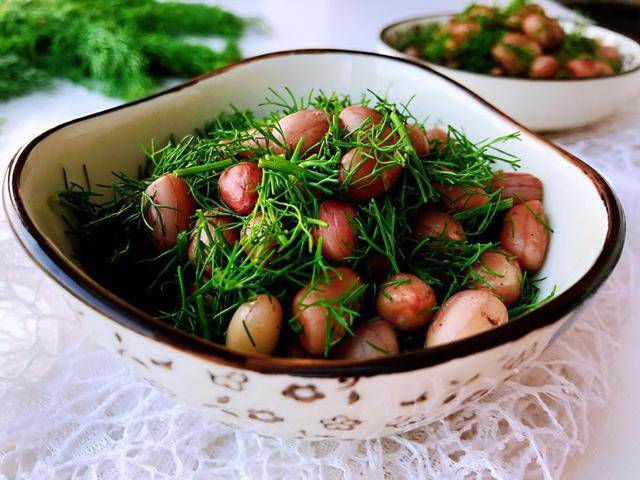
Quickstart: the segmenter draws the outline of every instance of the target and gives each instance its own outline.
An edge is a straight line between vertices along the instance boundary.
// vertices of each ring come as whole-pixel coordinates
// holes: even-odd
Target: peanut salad
[[[411,113],[410,103],[397,105],[370,91],[357,100],[344,95],[313,92],[299,100],[287,89],[261,104],[271,113],[265,116],[231,108],[195,133],[146,150],[146,165],[137,177],[114,171],[111,185],[92,185],[90,170],[82,184],[67,182],[57,199],[70,213],[67,218],[78,261],[98,282],[138,307],[182,330],[242,352],[279,356],[365,359],[436,347],[497,327],[532,309],[550,297],[543,298],[533,276],[544,264],[551,229],[543,211],[543,183],[532,174],[516,172],[520,161],[508,152],[508,143],[518,141],[518,133],[474,142],[456,127],[428,127]]]
[[[613,75],[622,72],[624,60],[617,47],[604,45],[597,39],[586,36],[581,26],[571,31],[565,31],[558,20],[548,17],[541,6],[522,0],[514,0],[503,8],[474,3],[445,23],[432,23],[414,28],[397,41],[396,48],[407,55],[452,68],[498,76],[523,77],[548,79],[563,78],[590,78]]]

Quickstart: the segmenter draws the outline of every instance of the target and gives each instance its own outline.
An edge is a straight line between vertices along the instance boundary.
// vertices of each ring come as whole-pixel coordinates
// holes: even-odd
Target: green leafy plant
[[[132,99],[152,93],[162,79],[170,77],[191,77],[241,58],[237,42],[248,26],[248,22],[215,6],[143,0],[4,0],[0,4],[0,101],[49,86],[54,78],[65,78],[111,96]],[[186,35],[222,37],[226,43],[219,51],[200,45],[185,42],[180,37]]]

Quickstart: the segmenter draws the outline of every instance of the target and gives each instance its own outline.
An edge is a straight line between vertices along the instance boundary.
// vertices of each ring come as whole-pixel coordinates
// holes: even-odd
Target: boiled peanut
[[[205,258],[210,245],[211,240],[215,242],[224,241],[229,245],[233,245],[239,241],[239,233],[238,228],[233,227],[233,218],[223,215],[215,211],[205,211],[203,215],[206,221],[206,225],[197,228],[190,240],[188,251],[188,257],[192,262],[196,260],[199,242],[203,248],[204,246]]]
[[[510,209],[505,216],[500,234],[501,247],[510,254],[516,257],[521,267],[528,271],[536,271],[540,269],[545,259],[549,238],[548,230],[545,224],[546,220],[542,203],[537,200],[531,200],[521,204],[517,205]]]
[[[190,191],[189,186],[184,179],[173,174],[166,174],[153,181],[145,190],[145,210],[144,214],[146,222],[151,228],[150,235],[157,249],[166,250],[175,247],[178,233],[189,228],[190,220],[195,211],[195,201]]]
[[[326,306],[317,303],[322,302],[327,302],[331,305],[340,301],[340,297],[353,292],[362,285],[362,281],[357,273],[347,267],[340,267],[330,274],[329,282],[322,282],[313,286],[309,284],[300,290],[293,300],[292,305],[292,312],[302,327],[300,337],[302,344],[307,351],[314,355],[322,355],[325,350],[327,336],[330,335],[332,343],[338,340],[344,335],[345,331],[341,324],[332,316]],[[359,305],[350,305],[351,308],[357,308]],[[348,321],[346,314],[344,320]],[[331,330],[327,331],[328,325]]]
[[[467,21],[460,21],[455,19],[450,21],[447,27],[448,32],[449,32],[454,40],[459,44],[461,44],[466,41],[468,37],[480,30],[480,25],[477,21],[473,20]]]
[[[413,58],[419,59],[422,58],[422,53],[420,49],[416,46],[409,46],[402,52],[407,56]]]
[[[542,200],[543,196],[543,185],[540,179],[531,174],[518,172],[499,172],[494,175],[492,183],[493,190],[503,189],[502,198],[510,198],[516,201]]]
[[[389,323],[399,330],[406,331],[416,330],[425,326],[433,316],[433,309],[436,303],[436,298],[432,288],[424,281],[412,274],[402,273],[392,276],[384,283],[376,299],[376,309],[381,318]]]
[[[598,76],[609,76],[614,74],[615,72],[613,68],[608,62],[602,61],[596,61],[595,66],[597,73]]]
[[[523,21],[522,28],[523,32],[538,43],[543,50],[551,50],[557,48],[562,41],[564,32],[557,22],[541,14],[530,14]]]
[[[322,202],[319,207],[319,219],[328,225],[325,227],[318,227],[314,232],[316,239],[322,238],[322,255],[326,258],[332,260],[340,260],[345,258],[351,256],[356,245],[357,233],[357,228],[354,222],[357,214],[356,210],[350,203],[334,199],[329,199]]]
[[[260,294],[254,300],[243,303],[236,309],[227,329],[225,345],[230,348],[244,352],[270,355],[275,350],[280,334],[283,314],[281,305],[276,297],[265,294]]]
[[[238,156],[248,159],[254,157],[260,153],[268,148],[269,142],[258,130],[254,129],[250,129],[245,133],[250,137],[240,142],[240,146],[246,147],[246,149],[238,153]]]
[[[353,336],[349,335],[338,345],[336,353],[338,358],[354,360],[362,360],[374,358],[385,357],[398,354],[399,348],[397,336],[393,328],[386,322],[382,320],[376,320],[376,321],[365,323],[358,326],[355,330]]]
[[[339,114],[339,125],[350,133],[360,128],[364,124],[367,128],[379,124],[382,120],[383,116],[381,114],[370,108],[365,106],[354,105],[343,108]]]
[[[406,124],[405,129],[406,133],[416,153],[419,157],[423,157],[429,154],[430,150],[430,146],[429,141],[425,132],[417,126],[413,124]]]
[[[381,158],[381,154],[367,147],[361,148],[355,147],[342,157],[339,175],[340,182],[346,186],[349,199],[356,202],[367,201],[383,194],[390,190],[400,178],[403,169],[401,165],[394,163],[392,159]]]
[[[293,152],[297,147],[299,142],[302,141],[300,152],[302,153],[316,146],[322,139],[329,130],[329,124],[328,115],[325,111],[318,109],[311,109],[307,110],[301,110],[286,116],[279,120],[277,126],[271,131],[276,141],[272,148],[275,154],[282,154],[286,151]]]
[[[488,202],[487,194],[480,187],[472,185],[467,186],[459,185],[436,184],[434,187],[441,195],[441,205],[446,210],[460,211],[467,210],[484,205]]]
[[[505,19],[505,24],[511,29],[519,30],[522,28],[522,24],[525,18],[532,14],[539,14],[544,15],[544,10],[539,6],[535,4],[526,4],[521,6],[513,13]]]
[[[594,60],[588,59],[574,59],[567,62],[564,67],[572,78],[590,78],[597,77],[599,73],[597,64]]]
[[[219,177],[218,182],[221,200],[233,211],[240,215],[246,215],[251,213],[258,199],[258,193],[257,189],[262,181],[262,169],[252,162],[241,162],[226,169]]]
[[[494,58],[506,72],[512,75],[520,75],[527,71],[528,67],[527,63],[516,53],[515,49],[521,50],[533,59],[541,55],[542,51],[538,43],[526,35],[512,32],[505,35],[500,42],[495,45],[492,49],[492,54]]]
[[[479,257],[479,261],[473,266],[474,274],[479,277],[472,285],[476,289],[487,288],[500,298],[506,306],[511,306],[517,301],[520,295],[522,272],[516,259],[509,256],[506,252],[496,251],[486,251]]]
[[[438,148],[436,149],[441,150],[446,147],[448,140],[448,134],[443,129],[439,128],[434,128],[427,131],[426,134],[428,140],[431,148]]]
[[[504,304],[489,290],[483,289],[479,290],[467,290],[459,292],[452,296],[440,307],[427,331],[426,344],[427,348],[449,343],[481,333],[508,322],[508,313]]]
[[[532,78],[537,78],[548,79],[556,77],[559,70],[559,64],[555,57],[547,55],[543,55],[533,60],[529,70],[529,76]]]
[[[422,210],[417,214],[412,226],[412,233],[419,239],[424,239],[428,237],[442,237],[456,241],[461,241],[466,239],[464,229],[461,224],[450,215],[444,213],[436,210]]]
[[[609,62],[617,62],[621,60],[621,56],[620,52],[618,48],[612,46],[608,46],[600,45],[597,50],[597,57],[605,60]]]

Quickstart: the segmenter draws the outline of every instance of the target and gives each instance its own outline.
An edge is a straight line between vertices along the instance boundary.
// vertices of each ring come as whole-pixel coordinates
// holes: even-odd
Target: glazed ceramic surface
[[[245,355],[180,332],[145,314],[92,281],[71,258],[72,246],[54,198],[63,187],[63,167],[71,181],[84,182],[83,165],[87,166],[93,184],[109,184],[112,170],[135,175],[143,161],[140,148],[154,139],[159,146],[171,136],[189,134],[232,104],[237,107],[254,109],[270,91],[288,86],[297,96],[306,96],[311,88],[350,94],[356,99],[368,89],[385,93],[391,101],[405,102],[413,96],[412,109],[418,117],[459,127],[472,139],[480,140],[512,133],[523,129],[464,88],[423,66],[400,59],[359,52],[312,50],[267,54],[206,75],[156,96],[64,124],[40,135],[16,154],[5,180],[4,201],[12,226],[28,253],[57,283],[90,334],[136,372],[173,397],[226,424],[280,437],[331,438],[370,438],[406,430],[456,412],[466,403],[477,399],[539,355],[552,339],[570,323],[573,309],[593,293],[612,270],[621,252],[625,224],[617,200],[604,180],[587,165],[525,130],[519,142],[510,142],[508,150],[522,159],[522,169],[541,178],[545,186],[545,206],[554,231],[545,265],[539,275],[544,296],[557,286],[555,299],[523,317],[481,335],[432,350],[367,361],[298,360]]]
[[[605,118],[625,105],[627,101],[640,94],[640,44],[627,37],[598,26],[587,26],[584,31],[587,36],[601,40],[603,44],[618,47],[626,59],[623,73],[615,76],[590,79],[558,79],[552,80],[500,77],[474,73],[442,66],[421,60],[411,59],[428,66],[450,77],[473,91],[528,128],[538,131],[552,131],[580,127]],[[384,54],[410,58],[394,48],[399,38],[414,28],[431,23],[445,23],[452,16],[437,16],[408,20],[390,25],[381,32],[378,51]],[[572,31],[577,27],[574,22],[561,22],[566,31]]]

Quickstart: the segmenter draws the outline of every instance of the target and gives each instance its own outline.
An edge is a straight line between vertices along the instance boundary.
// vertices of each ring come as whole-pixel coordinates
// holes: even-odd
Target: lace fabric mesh
[[[458,414],[409,433],[372,441],[284,441],[233,430],[202,418],[196,412],[173,401],[126,371],[111,354],[99,348],[77,324],[49,280],[26,259],[11,234],[3,214],[0,222],[0,478],[17,479],[142,479],[281,478],[376,479],[476,478],[480,479],[559,478],[568,458],[583,451],[588,442],[588,416],[605,405],[609,394],[607,379],[608,364],[617,347],[616,339],[627,319],[639,313],[629,292],[637,291],[639,280],[637,266],[640,249],[640,198],[637,179],[640,168],[640,99],[602,125],[551,137],[580,157],[588,158],[610,180],[625,205],[628,221],[627,244],[618,268],[593,299],[577,312],[576,324],[528,368]]]

